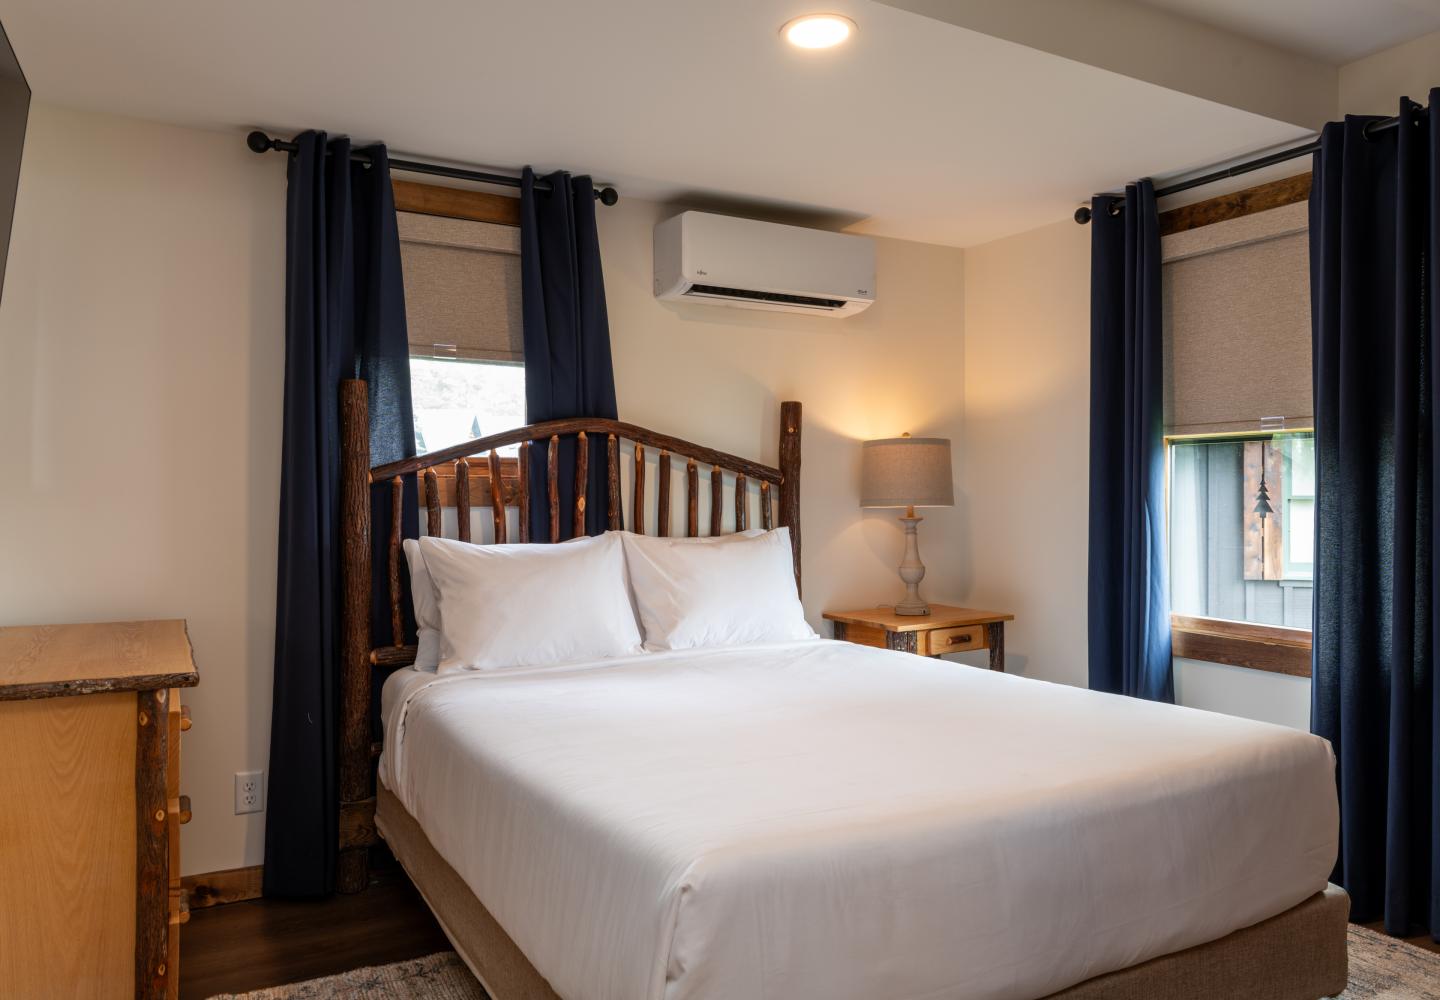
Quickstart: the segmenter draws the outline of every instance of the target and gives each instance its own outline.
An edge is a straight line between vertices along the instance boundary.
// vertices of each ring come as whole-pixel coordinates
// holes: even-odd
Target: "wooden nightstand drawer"
[[[918,651],[923,655],[935,656],[940,654],[987,648],[985,625],[968,626],[934,629],[921,633],[920,638],[926,646]]]

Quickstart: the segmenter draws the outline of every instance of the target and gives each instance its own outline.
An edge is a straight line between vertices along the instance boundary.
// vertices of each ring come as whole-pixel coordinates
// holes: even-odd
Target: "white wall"
[[[36,105],[32,110],[0,318],[0,450],[8,473],[0,479],[0,624],[176,617],[188,619],[202,683],[186,696],[196,721],[184,744],[183,785],[195,812],[183,835],[183,871],[194,873],[261,863],[264,816],[233,816],[232,773],[267,766],[282,406],[285,172],[283,159],[250,154],[238,134],[217,134]],[[777,459],[779,400],[805,403],[803,503],[805,604],[818,628],[822,608],[894,600],[902,538],[890,512],[858,511],[858,440],[904,432],[961,437],[964,386],[962,251],[879,240],[879,302],[859,318],[841,321],[656,302],[651,294],[651,226],[672,210],[625,198],[600,216],[621,417],[773,464]],[[932,569],[925,591],[936,600],[960,593],[961,511],[928,511],[921,542]]]
[[[1343,66],[1339,70],[1339,96],[1338,107],[1341,114],[1373,114],[1390,116],[1397,113],[1400,96],[1407,96],[1422,104],[1428,103],[1429,89],[1440,86],[1440,32],[1434,32]]]
[[[802,502],[804,603],[809,617],[822,634],[829,635],[821,610],[892,602],[904,591],[895,571],[903,552],[896,512],[858,510],[860,440],[903,433],[961,438],[964,399],[963,251],[886,239],[877,240],[878,301],[861,315],[845,320],[656,301],[652,293],[652,227],[682,208],[623,198],[620,204],[598,213],[621,418],[772,464],[778,461],[778,402],[790,398],[804,403]],[[955,599],[961,588],[961,515],[957,509],[929,509],[920,528],[922,555],[931,570],[921,590],[932,600]]]
[[[231,773],[266,764],[273,632],[283,340],[284,165],[250,154],[238,138],[36,105],[31,110],[0,318],[0,586],[0,624],[70,622],[155,617],[188,618],[202,685],[186,695],[196,723],[184,742],[184,789],[195,811],[183,839],[185,872],[227,868],[259,860],[262,817],[234,817]]]

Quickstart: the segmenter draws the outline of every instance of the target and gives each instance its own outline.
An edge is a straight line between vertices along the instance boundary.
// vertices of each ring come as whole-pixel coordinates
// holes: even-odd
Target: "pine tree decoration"
[[[1253,511],[1258,514],[1263,521],[1268,514],[1273,513],[1263,469]]]

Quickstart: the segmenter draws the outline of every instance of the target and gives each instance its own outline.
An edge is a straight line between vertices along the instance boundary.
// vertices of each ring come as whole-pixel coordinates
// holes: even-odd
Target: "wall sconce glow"
[[[854,22],[845,16],[834,14],[810,14],[793,19],[782,26],[781,33],[791,44],[804,49],[820,49],[829,48],[842,44],[858,29]]]

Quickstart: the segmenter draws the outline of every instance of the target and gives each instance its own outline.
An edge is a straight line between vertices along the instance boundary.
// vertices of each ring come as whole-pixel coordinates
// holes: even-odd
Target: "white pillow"
[[[632,592],[645,634],[645,649],[660,650],[819,638],[806,621],[796,588],[788,527],[771,531],[702,539],[649,537],[627,533],[623,535]]]
[[[480,545],[428,537],[420,539],[419,546],[438,598],[442,643],[439,672],[590,660],[642,652],[641,639],[626,585],[624,554],[620,539],[611,533],[566,544],[518,544]]]
[[[417,629],[417,650],[414,669],[434,672],[439,665],[441,645],[441,628],[438,598],[417,539],[404,539],[403,548],[409,569],[412,602]]]

